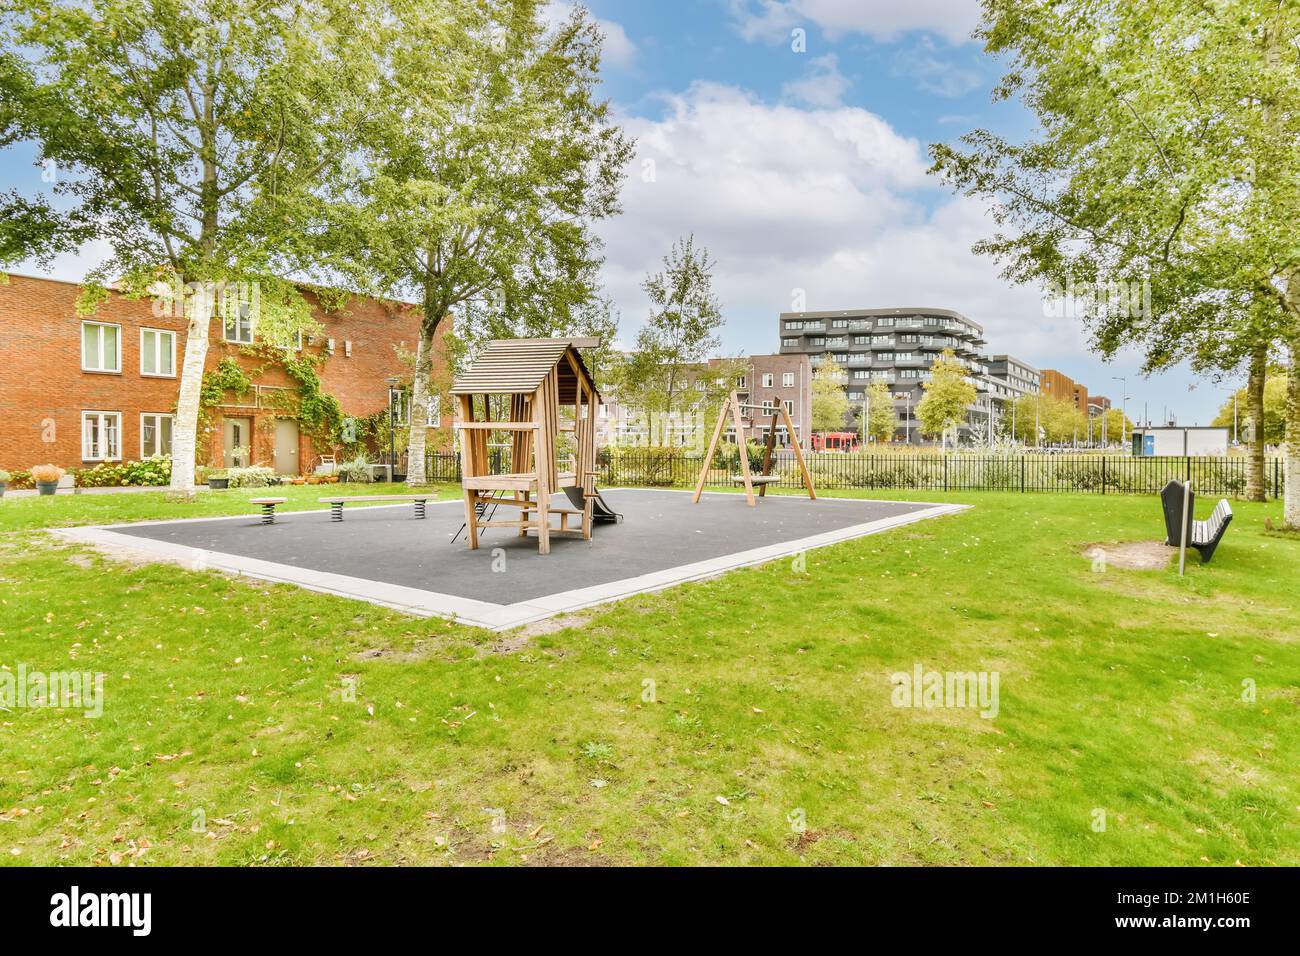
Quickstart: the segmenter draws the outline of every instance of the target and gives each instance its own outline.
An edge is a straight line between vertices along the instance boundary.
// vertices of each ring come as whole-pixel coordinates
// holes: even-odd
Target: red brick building
[[[12,470],[50,463],[73,469],[169,453],[185,343],[185,319],[164,309],[156,316],[153,300],[110,294],[93,316],[79,317],[75,306],[80,287],[73,283],[11,274],[0,290],[0,467]],[[309,473],[327,448],[315,448],[292,410],[300,385],[268,353],[249,324],[213,319],[206,368],[211,373],[226,357],[234,360],[252,378],[253,387],[242,395],[228,393],[205,413],[210,427],[200,437],[198,463],[229,466],[265,464],[284,474]],[[412,369],[401,353],[413,354],[418,342],[418,316],[408,304],[353,296],[339,309],[322,309],[309,289],[304,291],[322,331],[300,342],[301,353],[320,355],[321,391],[337,397],[345,415],[360,418],[385,410],[393,400],[403,419],[410,412],[405,397]],[[452,418],[436,400],[424,412],[430,424],[429,448],[450,446]],[[447,387],[446,362],[435,357],[435,382]]]

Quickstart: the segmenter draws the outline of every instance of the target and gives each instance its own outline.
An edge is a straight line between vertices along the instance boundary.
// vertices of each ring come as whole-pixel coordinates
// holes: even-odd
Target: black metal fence
[[[1200,495],[1240,496],[1245,491],[1249,461],[1244,457],[1136,457],[1113,455],[1020,454],[1010,455],[953,453],[944,455],[811,453],[804,457],[818,489],[908,489],[946,491],[987,490],[1025,492],[1066,492],[1108,494],[1156,494],[1170,479],[1191,480]],[[633,449],[616,451],[602,450],[597,459],[598,483],[605,485],[640,485],[656,487],[691,487],[698,479],[702,461],[700,456]],[[429,453],[425,468],[431,481],[460,481],[459,456],[453,453]],[[780,478],[775,487],[800,488],[803,483],[795,460],[787,454],[774,464],[773,472]],[[733,486],[739,465],[726,465],[719,456],[709,474],[709,487]],[[1268,496],[1281,496],[1283,469],[1280,458],[1265,461],[1265,485]],[[493,462],[493,471],[504,470],[504,462]]]

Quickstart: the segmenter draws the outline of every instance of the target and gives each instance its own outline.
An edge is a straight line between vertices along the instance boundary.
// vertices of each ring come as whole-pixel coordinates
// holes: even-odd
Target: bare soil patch
[[[1086,545],[1082,550],[1082,555],[1092,561],[1095,569],[1100,570],[1109,567],[1137,570],[1162,570],[1168,567],[1170,560],[1177,552],[1160,541],[1139,541],[1137,542],[1102,542]]]

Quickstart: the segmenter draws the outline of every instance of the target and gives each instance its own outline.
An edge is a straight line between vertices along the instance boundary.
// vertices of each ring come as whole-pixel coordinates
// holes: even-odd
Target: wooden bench
[[[1220,500],[1207,520],[1199,521],[1194,519],[1195,493],[1191,492],[1187,497],[1187,544],[1198,551],[1204,564],[1209,562],[1233,517],[1233,512],[1227,499]],[[1180,546],[1180,527],[1183,511],[1184,485],[1177,481],[1171,481],[1160,491],[1167,532],[1166,544],[1173,547]]]
[[[265,525],[274,524],[275,507],[286,502],[288,498],[280,497],[261,497],[250,499],[250,502],[261,507],[261,524]]]
[[[370,495],[323,497],[318,501],[330,504],[331,520],[336,521],[343,521],[343,505],[348,502],[407,501],[413,502],[415,518],[422,519],[426,518],[426,502],[437,498],[437,493],[421,494]]]

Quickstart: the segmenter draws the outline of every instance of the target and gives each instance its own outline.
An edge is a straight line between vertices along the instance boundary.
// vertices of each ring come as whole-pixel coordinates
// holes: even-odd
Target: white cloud
[[[987,327],[990,351],[1021,353],[1029,361],[1050,364],[1053,356],[1078,355],[1084,347],[1082,333],[1070,320],[1046,320],[1036,291],[1012,287],[999,278],[997,264],[972,254],[969,247],[993,228],[979,203],[947,195],[925,171],[928,164],[920,141],[900,135],[884,119],[858,107],[807,109],[765,103],[735,87],[700,83],[667,98],[668,108],[662,120],[628,119],[623,124],[638,140],[638,152],[623,192],[624,215],[601,226],[607,245],[606,285],[623,315],[625,339],[643,320],[648,308],[638,285],[678,236],[693,232],[717,259],[716,288],[729,320],[723,343],[728,351],[769,352],[778,348],[777,313],[790,310],[792,289],[804,289],[809,310],[920,305],[957,309]]]
[[[782,91],[784,98],[797,101],[813,107],[827,108],[840,106],[852,82],[839,71],[837,55],[832,53],[811,59],[808,70],[802,78],[784,84]]]
[[[622,25],[614,21],[597,17],[589,13],[604,36],[602,47],[602,64],[625,68],[632,64],[636,55],[636,46],[628,36]],[[543,10],[542,15],[544,22],[550,25],[556,25],[567,19],[575,4],[558,0],[551,0]]]
[[[896,75],[912,77],[920,88],[940,96],[955,98],[963,96],[978,88],[983,80],[981,71],[969,63],[958,62],[959,56],[958,51],[948,50],[941,51],[929,37],[924,37],[910,49],[900,50],[894,57],[893,70]]]
[[[817,25],[832,39],[847,34],[861,34],[888,43],[909,31],[930,31],[954,43],[966,43],[980,20],[980,0],[731,0],[731,9],[743,36],[750,40],[761,39],[773,42],[788,40],[791,28]]]

